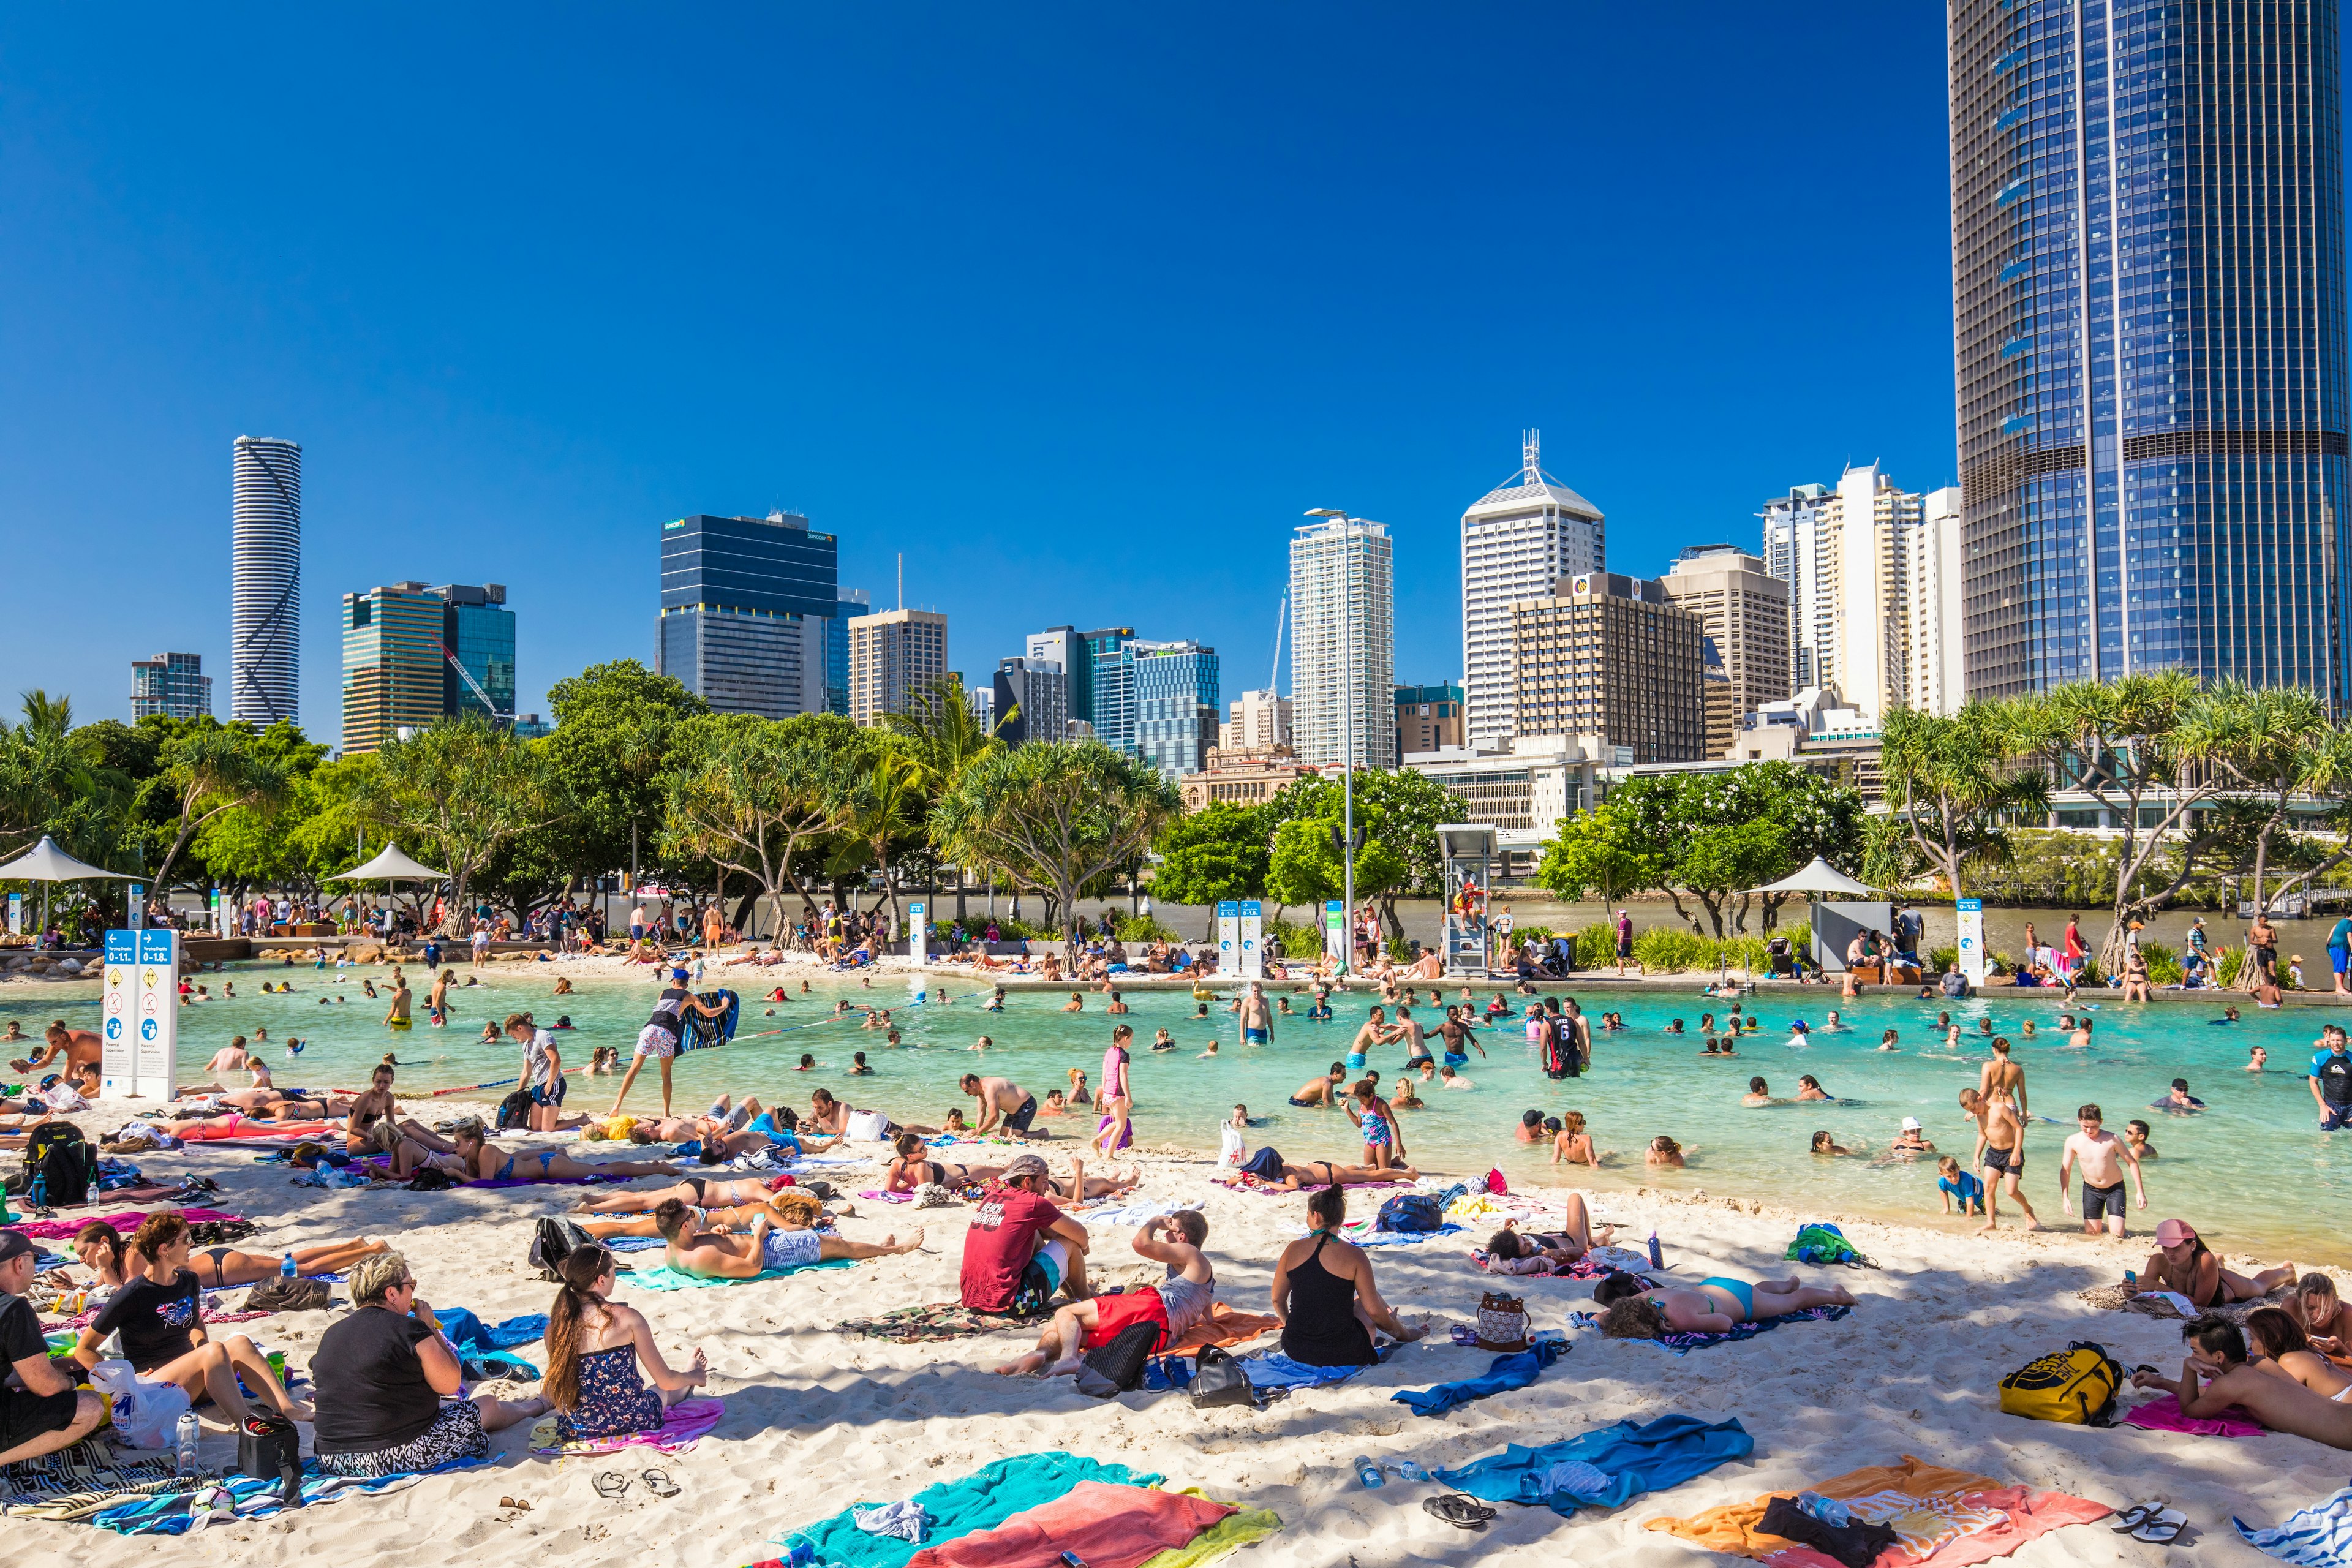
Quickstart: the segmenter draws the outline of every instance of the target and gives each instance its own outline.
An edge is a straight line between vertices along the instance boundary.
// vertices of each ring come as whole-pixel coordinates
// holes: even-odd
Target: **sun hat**
[[[1900,1130],[1909,1131],[1915,1131],[1922,1130],[1922,1124],[1916,1117],[1911,1116],[1905,1116],[1900,1124]]]
[[[2155,1235],[2159,1247],[2168,1247],[2198,1239],[2198,1233],[2186,1222],[2177,1219],[2168,1218],[2159,1222]]]

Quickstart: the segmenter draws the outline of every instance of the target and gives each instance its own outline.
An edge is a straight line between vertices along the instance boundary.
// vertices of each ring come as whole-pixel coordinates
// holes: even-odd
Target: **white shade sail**
[[[324,879],[388,880],[446,880],[446,873],[425,866],[409,857],[395,846],[387,846],[383,851],[363,865]]]
[[[132,875],[109,871],[80,862],[58,848],[50,837],[45,835],[36,847],[16,859],[0,866],[0,879],[20,879],[50,882],[99,879],[136,879]]]
[[[1807,867],[1780,880],[1764,887],[1745,890],[1751,893],[1772,892],[1798,892],[1852,896],[1865,895],[1879,890],[1846,876],[1817,855]]]

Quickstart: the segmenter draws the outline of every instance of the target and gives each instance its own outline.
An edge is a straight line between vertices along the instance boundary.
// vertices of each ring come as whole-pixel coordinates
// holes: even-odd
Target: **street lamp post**
[[[1342,563],[1344,605],[1342,636],[1343,670],[1343,910],[1345,934],[1340,971],[1342,977],[1353,972],[1353,863],[1356,848],[1352,805],[1352,776],[1354,769],[1353,727],[1360,706],[1356,700],[1353,679],[1351,628],[1353,625],[1354,605],[1352,563],[1343,548]],[[1340,509],[1309,509],[1304,515],[1339,521],[1346,531],[1344,540],[1351,545],[1356,520]]]

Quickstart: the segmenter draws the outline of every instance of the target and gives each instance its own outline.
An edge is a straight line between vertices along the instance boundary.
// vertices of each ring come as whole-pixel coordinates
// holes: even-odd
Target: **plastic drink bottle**
[[[291,1280],[298,1277],[298,1266],[289,1250],[283,1255],[278,1273],[281,1279]]]
[[[1400,1479],[1412,1482],[1426,1482],[1432,1478],[1416,1461],[1406,1459],[1399,1462],[1396,1468]]]
[[[1663,1269],[1662,1247],[1654,1229],[1648,1237],[1648,1252],[1651,1264],[1654,1268]]]
[[[1360,1484],[1368,1489],[1375,1489],[1383,1487],[1385,1479],[1380,1467],[1365,1456],[1358,1456],[1351,1461]]]
[[[200,1423],[192,1409],[180,1415],[175,1427],[175,1446],[177,1474],[183,1478],[194,1478],[199,1474],[198,1451]]]

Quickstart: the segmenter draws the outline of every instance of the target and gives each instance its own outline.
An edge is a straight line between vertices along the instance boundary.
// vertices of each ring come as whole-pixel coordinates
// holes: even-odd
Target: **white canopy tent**
[[[1749,893],[1804,893],[1808,896],[1811,956],[1816,968],[1825,973],[1844,968],[1844,955],[1853,931],[1857,929],[1885,930],[1891,920],[1892,906],[1882,903],[1863,903],[1853,906],[1822,904],[1822,895],[1834,895],[1844,900],[1864,899],[1880,890],[1845,875],[1817,855],[1804,868],[1765,887],[1745,890]]]
[[[424,866],[394,846],[388,846],[374,858],[360,867],[325,879],[334,880],[432,881],[447,879],[447,873]]]
[[[1843,874],[1817,855],[1807,867],[1772,884],[1745,891],[1751,893],[1780,892],[1804,892],[1810,895],[1832,894],[1847,897],[1865,896],[1880,890]]]
[[[14,879],[34,880],[44,882],[41,928],[46,932],[49,920],[49,883],[91,879],[136,879],[129,874],[116,873],[85,864],[59,850],[50,836],[45,835],[31,850],[0,867],[0,880]]]

